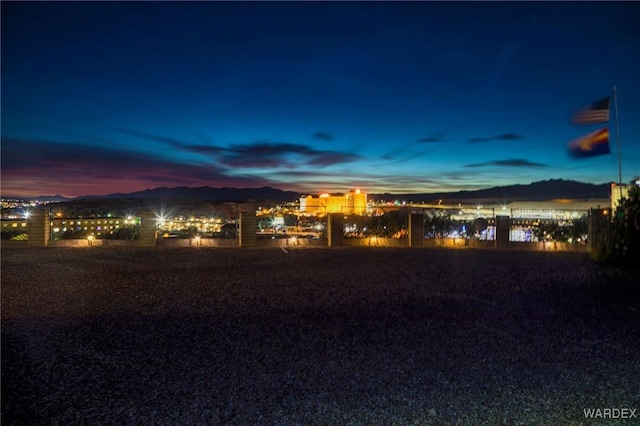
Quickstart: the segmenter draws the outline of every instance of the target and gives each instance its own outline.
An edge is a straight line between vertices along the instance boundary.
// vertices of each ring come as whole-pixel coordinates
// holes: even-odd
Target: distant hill
[[[536,201],[562,198],[575,199],[604,199],[610,197],[610,183],[593,184],[561,179],[540,181],[525,185],[517,185],[499,186],[481,190],[452,192],[392,194],[388,193],[381,194],[369,193],[368,198],[375,201],[384,200],[402,200],[418,202],[433,202],[440,199],[444,202],[468,200],[473,202],[478,201],[486,202],[491,201],[499,202],[506,201]],[[76,198],[75,200],[100,199],[160,200],[184,200],[214,202],[243,202],[251,200],[256,201],[288,202],[298,200],[303,194],[292,191],[285,191],[267,186],[260,188],[215,188],[207,186],[191,188],[183,186],[172,188],[163,187],[128,193],[115,193],[101,196],[91,195]],[[37,197],[41,200],[69,201],[70,199],[58,196]]]
[[[499,186],[481,190],[452,192],[400,194],[368,194],[368,198],[372,200],[378,200],[401,199],[405,200],[431,202],[437,199],[452,200],[536,201],[562,198],[579,199],[608,198],[610,194],[610,183],[599,184],[599,185],[568,180],[558,179],[540,181],[525,185],[519,185]],[[299,199],[303,194],[291,191],[285,191],[267,186],[260,188],[214,188],[206,186],[194,188],[184,187],[169,188],[163,187],[125,194],[117,193],[104,196],[89,196],[80,198],[111,198],[156,199],[160,198],[169,199],[186,199],[208,201],[245,201],[249,200],[262,201],[268,200],[279,202],[293,201]]]
[[[6,195],[2,195],[2,198],[5,199],[24,200],[31,201],[48,202],[46,201],[53,202],[64,202],[73,200],[73,198],[70,198],[59,195],[47,195],[35,197],[26,197]]]
[[[372,200],[383,200],[398,199],[419,202],[432,202],[439,199],[454,201],[466,200],[483,201],[536,201],[565,198],[570,199],[587,199],[610,198],[610,183],[592,184],[560,179],[551,179],[553,180],[540,181],[525,185],[514,185],[494,187],[486,189],[471,191],[448,192],[419,194],[368,194],[368,198]]]
[[[279,190],[268,186],[260,188],[215,188],[207,186],[191,188],[183,186],[172,188],[163,187],[130,193],[115,193],[102,196],[84,196],[79,198],[83,199],[106,198],[151,199],[161,199],[213,201],[234,202],[241,202],[250,200],[261,201],[265,201],[284,202],[297,200],[301,195],[296,192]]]

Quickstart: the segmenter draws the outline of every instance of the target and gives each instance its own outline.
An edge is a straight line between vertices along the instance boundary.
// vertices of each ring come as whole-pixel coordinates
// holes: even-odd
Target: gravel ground
[[[304,249],[125,248],[93,248],[77,249],[2,248],[2,425],[15,425],[139,425],[355,425],[640,424],[640,274],[596,265],[585,254],[475,250],[362,248]],[[637,410],[635,419],[585,419],[584,409],[625,408]]]

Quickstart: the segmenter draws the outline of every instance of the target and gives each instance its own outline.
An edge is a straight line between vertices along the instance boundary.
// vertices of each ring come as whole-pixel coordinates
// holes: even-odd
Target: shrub
[[[612,260],[616,263],[628,266],[638,267],[638,259],[640,259],[640,187],[633,186],[626,197],[619,202],[614,215],[612,227]]]

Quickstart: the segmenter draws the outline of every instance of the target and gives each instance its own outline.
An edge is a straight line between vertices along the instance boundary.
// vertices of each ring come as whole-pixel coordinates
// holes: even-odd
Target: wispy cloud
[[[391,175],[387,174],[367,173],[348,174],[344,171],[315,173],[307,171],[291,170],[275,174],[281,181],[294,181],[299,182],[298,188],[299,192],[307,192],[313,194],[323,192],[343,192],[350,188],[362,188],[369,192],[418,192],[440,191],[452,182],[437,178],[404,174]],[[374,187],[380,189],[374,191]],[[416,191],[416,187],[421,189]]]
[[[488,180],[500,167],[539,168],[548,166],[521,159],[509,159],[470,164],[464,167],[486,167],[473,173],[461,173],[457,171],[421,174],[403,167],[390,174],[387,169],[372,167],[361,169],[352,168],[352,162],[362,158],[356,154],[318,149],[302,144],[263,140],[248,144],[236,144],[221,146],[199,139],[197,144],[160,136],[146,135],[160,144],[170,144],[177,154],[173,159],[160,154],[162,150],[146,152],[105,146],[77,145],[62,141],[15,139],[2,139],[2,194],[20,194],[24,196],[51,194],[74,196],[138,191],[146,188],[183,186],[246,187],[274,186],[283,189],[313,193],[326,191],[342,192],[349,188],[360,187],[370,192],[425,192],[461,189],[472,189]],[[396,165],[429,153],[429,151],[409,152],[395,161]],[[188,161],[180,159],[180,153],[199,153],[203,157],[194,156]]]
[[[418,142],[425,143],[432,143],[444,141],[443,140],[444,133],[434,133],[436,134],[419,139]]]
[[[489,142],[492,141],[508,141],[524,139],[524,136],[516,133],[505,133],[489,137],[477,137],[471,138],[466,142],[470,144]]]
[[[478,137],[473,137],[475,138],[470,138],[467,142],[471,144],[486,142],[491,140],[490,138]]]
[[[302,144],[282,143],[267,141],[260,141],[249,144],[232,145],[224,149],[218,157],[221,162],[227,166],[264,169],[265,168],[295,168],[301,165],[309,165],[323,167],[352,162],[358,159],[360,155],[334,151],[318,150]]]
[[[525,137],[524,136],[514,133],[503,133],[505,134],[498,135],[493,137],[494,140],[517,140],[522,139]]]
[[[334,140],[334,136],[327,132],[321,131],[319,131],[314,133],[312,137],[317,140],[326,141],[332,141]]]
[[[443,141],[443,137],[445,133],[439,132],[426,137],[415,140],[396,147],[393,150],[379,157],[382,159],[392,161],[383,165],[390,165],[403,163],[414,159],[422,157],[435,151],[437,151],[437,147],[424,151],[410,152],[418,146],[426,144],[434,144]],[[401,155],[402,155],[402,158],[396,158]],[[376,166],[380,166],[380,164],[375,165]],[[405,154],[409,152],[409,155]]]
[[[515,52],[518,46],[516,44],[512,44],[502,49],[490,74],[485,89],[486,92],[491,92],[495,87],[498,83],[503,72],[510,58]]]
[[[174,138],[142,132],[134,130],[126,129],[117,129],[119,132],[141,138],[145,140],[162,144],[172,146],[170,147],[179,148],[185,146],[184,142]]]
[[[39,191],[37,195],[47,192],[45,188],[52,188],[49,193],[60,193],[70,196],[124,192],[159,186],[223,186],[242,187],[284,184],[291,189],[299,186],[299,182],[273,180],[273,173],[278,171],[312,168],[316,174],[321,169],[356,161],[362,157],[353,153],[318,149],[302,144],[264,140],[246,144],[214,145],[201,140],[195,144],[169,137],[124,129],[123,133],[172,148],[175,155],[169,158],[155,150],[146,151],[109,146],[96,146],[71,143],[65,141],[2,139],[2,191],[6,194],[25,194],[27,190]],[[181,154],[191,154],[191,160],[185,160]]]
[[[135,131],[127,130],[125,133],[143,138],[151,141],[168,145],[175,149],[185,152],[205,155],[211,160],[228,167],[254,169],[265,169],[294,168],[305,165],[320,167],[326,167],[355,161],[361,158],[358,154],[327,150],[319,150],[303,144],[284,142],[274,142],[266,139],[245,144],[231,144],[226,146],[209,144],[193,144],[172,138]],[[315,132],[314,137],[327,141],[333,138],[330,134],[323,132]]]
[[[437,151],[435,149],[413,153],[405,157],[394,160],[394,156],[388,155],[380,157],[385,160],[389,160],[391,162],[380,164],[374,164],[374,167],[394,165],[404,163],[415,159],[420,158],[435,151]]]
[[[29,191],[34,191],[34,195],[61,193],[70,196],[130,191],[161,186],[175,186],[179,185],[196,186],[263,186],[268,182],[259,176],[241,175],[227,168],[204,162],[183,163],[154,156],[150,154],[134,151],[91,146],[74,145],[57,141],[47,141],[12,139],[2,138],[2,190],[4,194],[25,194]]]
[[[527,168],[544,168],[549,166],[544,164],[532,162],[524,159],[508,159],[506,160],[497,160],[479,163],[469,164],[462,166],[468,168],[485,167],[492,166],[516,167]]]

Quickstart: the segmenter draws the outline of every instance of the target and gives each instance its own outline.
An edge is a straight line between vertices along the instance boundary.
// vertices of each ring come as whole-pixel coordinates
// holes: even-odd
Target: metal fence
[[[424,238],[459,238],[481,240],[495,240],[496,211],[480,207],[472,208],[434,208],[412,209],[403,208],[380,212],[370,215],[344,215],[344,238],[368,238],[372,237],[395,238],[408,238],[408,218],[410,213],[423,213]],[[509,240],[516,242],[531,242],[550,241],[577,244],[586,244],[588,240],[588,211],[511,209],[499,212],[511,219]],[[138,240],[140,236],[140,218],[134,215],[122,217],[65,218],[57,217],[51,218],[50,240],[89,239]],[[157,226],[158,238],[210,238],[237,239],[239,234],[239,222],[233,218],[213,217],[179,217],[165,220],[158,218]],[[256,238],[274,239],[292,236],[314,238],[326,237],[326,217],[286,214],[282,215],[257,215],[256,220]],[[28,238],[27,220],[2,220],[2,239],[23,240]]]
[[[425,225],[425,238],[458,238],[482,240],[495,240],[495,211],[491,208],[476,207],[474,208],[465,208],[461,207],[456,209],[424,209]]]
[[[14,240],[19,241],[28,239],[28,228],[26,220],[4,220],[4,218],[1,222],[1,232],[0,236],[2,240]]]
[[[511,209],[511,218],[510,241],[521,242],[536,242],[547,241],[562,242],[576,244],[586,244],[588,239],[588,220],[589,212],[581,210],[551,210]]]

